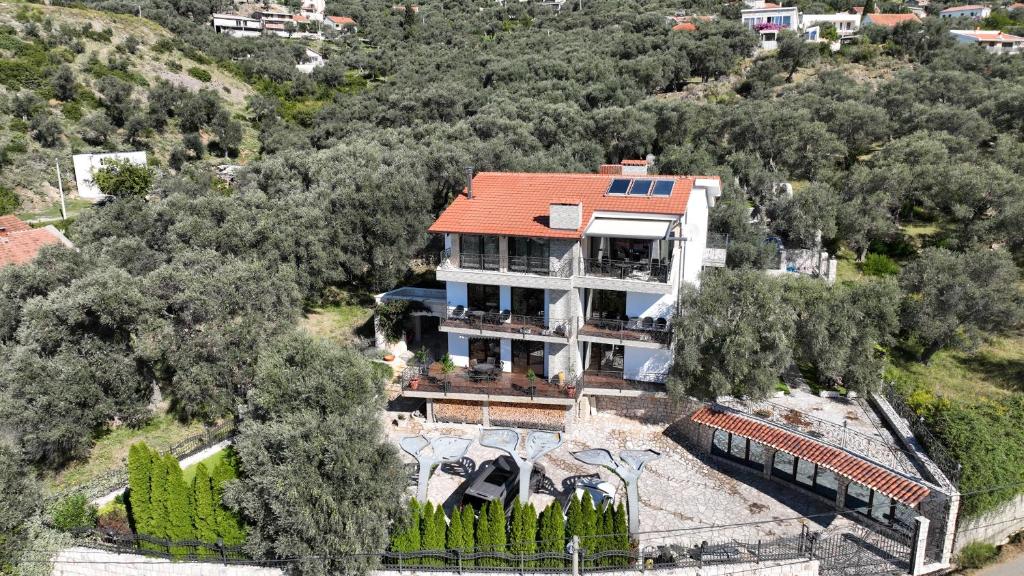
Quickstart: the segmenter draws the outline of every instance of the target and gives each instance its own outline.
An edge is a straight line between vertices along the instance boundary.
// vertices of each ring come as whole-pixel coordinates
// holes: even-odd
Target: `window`
[[[796,459],[790,454],[780,451],[775,454],[772,475],[791,481],[794,480],[794,467],[796,463]]]
[[[834,501],[837,497],[838,485],[838,479],[834,472],[825,468],[818,467],[817,473],[815,479],[814,491],[819,494]]]
[[[712,453],[720,455],[727,455],[729,452],[729,440],[730,434],[721,430],[716,429],[713,436]]]
[[[810,488],[813,487],[816,465],[805,460],[798,459],[797,464],[797,469],[795,479],[796,482]]]
[[[763,470],[763,465],[765,454],[765,449],[763,445],[753,441],[749,441],[747,460],[748,465],[759,470]]]
[[[747,439],[736,435],[731,435],[730,446],[730,455],[737,459],[744,460],[746,459],[747,451]]]
[[[870,516],[875,519],[885,523],[891,523],[893,516],[893,512],[892,508],[893,502],[889,497],[877,491],[874,491],[871,504]]]
[[[869,515],[869,508],[872,491],[861,483],[851,482],[848,487],[845,497],[844,506],[865,515]]]
[[[497,285],[467,284],[467,307],[470,310],[477,310],[489,312],[497,312],[499,307],[500,297],[500,289]]]
[[[475,269],[497,270],[499,267],[498,240],[497,236],[463,235],[460,241],[460,253],[461,267]]]

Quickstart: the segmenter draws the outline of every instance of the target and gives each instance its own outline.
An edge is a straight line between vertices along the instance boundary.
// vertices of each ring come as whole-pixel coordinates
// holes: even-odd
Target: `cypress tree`
[[[149,448],[143,443],[138,443],[130,446],[128,461],[129,486],[128,505],[130,516],[136,533],[145,534],[149,533],[152,522],[151,501],[151,473],[152,460]]]
[[[434,508],[428,503],[428,507],[424,509],[424,521],[425,529],[422,545],[423,549],[437,553],[443,551],[445,547],[445,541],[446,519],[442,506],[438,505]],[[442,560],[436,556],[431,556],[426,559],[425,564],[435,566],[444,564]]]
[[[150,499],[150,513],[151,521],[145,533],[156,538],[168,538],[170,533],[169,524],[169,497],[167,481],[167,469],[161,458],[151,452]]]
[[[482,552],[487,552],[492,550],[491,541],[491,535],[489,527],[489,515],[487,512],[487,506],[481,506],[476,521],[475,543],[478,550]],[[480,566],[491,566],[489,559],[481,558],[479,562]]]
[[[505,511],[501,502],[495,500],[490,503],[489,523],[490,537],[492,549],[497,553],[502,554],[507,552],[507,536]],[[500,566],[505,564],[503,561],[497,560],[494,564]]]
[[[193,513],[192,523],[195,531],[195,537],[204,542],[215,543],[217,539],[217,526],[212,483],[205,464],[199,463],[196,469],[196,473],[193,479],[192,491],[194,504],[192,509]]]
[[[581,546],[587,555],[591,555],[595,553],[597,544],[596,540],[597,528],[598,524],[597,515],[590,492],[585,490],[581,504],[582,526],[582,534],[580,540]]]
[[[535,554],[537,550],[537,527],[538,520],[536,510],[532,503],[528,503],[523,509],[524,522],[523,535],[523,540],[524,544],[523,553],[530,555]],[[529,561],[526,566],[530,567],[535,566],[535,562]]]
[[[463,536],[463,548],[468,554],[476,551],[476,540],[474,532],[474,528],[475,514],[472,506],[465,506],[461,509]],[[475,560],[468,560],[463,562],[463,566],[471,566],[475,565]]]
[[[234,545],[243,543],[245,539],[245,528],[237,514],[223,505],[223,487],[224,483],[237,477],[233,463],[233,453],[229,452],[228,456],[219,462],[212,472],[212,483],[215,506],[217,531],[218,535],[226,545]]]
[[[513,503],[511,514],[511,520],[509,528],[508,549],[511,553],[518,554],[522,553],[525,545],[524,535],[525,529],[524,507],[522,506],[517,498]]]
[[[625,551],[629,551],[631,547],[627,513],[624,505],[621,500],[615,509],[613,522],[615,535],[616,548]],[[628,559],[624,557],[619,559],[619,565],[624,566],[629,564]]]
[[[579,536],[582,541],[585,534],[583,526],[583,515],[581,502],[575,491],[570,500],[567,515],[567,522],[566,529],[567,537]],[[589,497],[589,492],[585,492]]]
[[[462,525],[462,512],[458,509],[454,509],[447,529],[446,538],[446,548],[449,550],[462,550],[464,545]]]
[[[539,551],[548,552],[565,553],[565,533],[564,518],[558,504],[553,502],[542,512],[540,524]],[[564,562],[559,559],[547,559],[543,564],[549,567],[564,567]]]
[[[183,472],[176,458],[170,454],[166,454],[163,458],[167,476],[168,508],[168,526],[169,534],[168,539],[176,541],[192,540],[194,536],[192,529],[191,495],[188,487],[184,480]],[[176,554],[182,554],[187,550],[177,549]]]
[[[614,523],[614,511],[612,506],[606,501],[602,503],[600,514],[601,518],[600,523],[601,538],[598,544],[598,548],[601,552],[615,550]],[[606,566],[611,563],[609,558],[605,558],[600,564]]]
[[[406,526],[402,530],[394,534],[392,541],[392,549],[396,552],[406,553],[418,551],[420,549],[421,523],[421,516],[420,505],[416,499],[411,499],[408,506],[407,513]]]

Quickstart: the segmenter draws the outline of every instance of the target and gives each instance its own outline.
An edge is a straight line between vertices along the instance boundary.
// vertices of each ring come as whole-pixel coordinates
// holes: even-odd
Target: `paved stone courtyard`
[[[570,452],[599,447],[616,452],[622,449],[653,449],[661,453],[661,458],[648,464],[640,482],[640,528],[644,545],[664,543],[698,544],[702,541],[715,542],[736,541],[753,542],[799,533],[805,524],[809,530],[819,530],[848,522],[830,514],[827,506],[760,477],[758,473],[716,468],[695,457],[689,450],[666,435],[664,425],[652,425],[609,414],[599,414],[579,421],[563,446],[541,459],[549,482],[530,499],[539,510],[555,499],[564,501],[578,477],[598,475],[618,488],[617,498],[625,498],[625,488],[620,479],[609,471],[579,463]],[[476,467],[501,453],[474,443],[462,465],[446,465],[434,473],[429,486],[428,498],[450,510],[461,498],[460,486]],[[480,426],[454,424],[429,424],[419,418],[409,418],[407,412],[387,414],[387,430],[395,441],[404,436],[422,434],[432,437],[444,434],[478,439]],[[404,461],[413,462],[412,458],[403,452]],[[801,516],[815,516],[808,520]]]

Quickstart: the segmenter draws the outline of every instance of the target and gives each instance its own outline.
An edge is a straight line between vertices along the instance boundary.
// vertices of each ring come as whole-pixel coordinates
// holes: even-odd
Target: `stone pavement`
[[[617,486],[619,498],[625,498],[625,487],[619,478],[609,471],[579,463],[570,452],[591,448],[606,448],[615,453],[622,449],[655,449],[663,457],[648,464],[640,481],[640,531],[643,544],[719,542],[733,540],[752,542],[800,533],[803,526],[815,531],[847,520],[833,516],[827,506],[764,479],[752,471],[719,470],[695,457],[690,451],[665,435],[665,426],[646,424],[610,414],[599,414],[579,421],[564,445],[541,460],[549,482],[540,492],[531,496],[531,501],[539,510],[555,499],[564,502],[577,478],[595,474]],[[477,467],[501,453],[474,443],[462,465],[446,465],[434,472],[427,495],[432,502],[443,504],[448,511],[459,503],[463,490],[461,486]],[[443,434],[478,439],[480,426],[454,424],[428,424],[419,419],[398,421],[401,426],[394,426],[394,413],[387,421],[388,432],[397,443],[399,437],[423,433],[430,437]],[[816,515],[810,520],[797,518],[805,515]],[[414,460],[403,452],[406,462]]]

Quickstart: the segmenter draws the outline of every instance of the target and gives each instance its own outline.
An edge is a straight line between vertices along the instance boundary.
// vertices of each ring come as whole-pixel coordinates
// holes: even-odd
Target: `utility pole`
[[[67,219],[65,199],[62,183],[61,173],[59,165],[59,159],[54,162],[56,162],[56,169],[58,185],[60,196],[61,207],[62,221]]]

